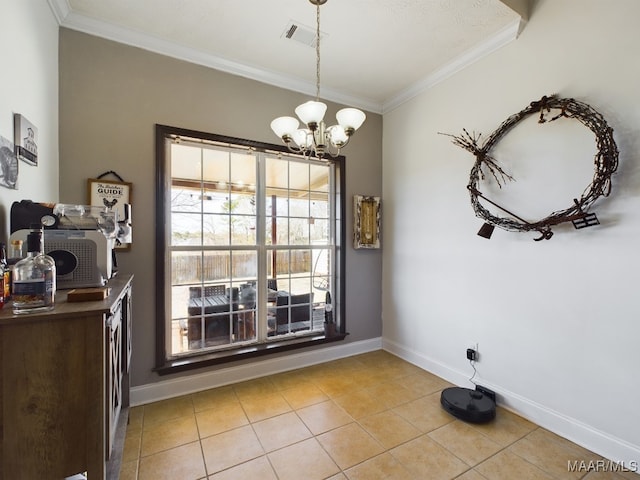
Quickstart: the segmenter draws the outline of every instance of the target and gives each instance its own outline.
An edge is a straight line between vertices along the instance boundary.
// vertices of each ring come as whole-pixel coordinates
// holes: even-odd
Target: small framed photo
[[[9,140],[1,136],[0,137],[0,186],[10,189],[18,190],[18,175],[19,171],[18,160],[14,150],[14,144]]]
[[[370,196],[354,195],[354,229],[353,240],[355,249],[380,249],[381,206],[380,197]]]
[[[38,130],[33,124],[22,115],[16,113],[14,116],[14,139],[16,156],[28,164],[34,166],[38,166]]]
[[[132,196],[132,183],[128,182],[90,178],[88,181],[88,205],[106,207],[117,211],[118,221],[122,221],[128,217],[128,213],[124,204],[131,204]],[[130,244],[123,244],[115,248],[129,250]]]

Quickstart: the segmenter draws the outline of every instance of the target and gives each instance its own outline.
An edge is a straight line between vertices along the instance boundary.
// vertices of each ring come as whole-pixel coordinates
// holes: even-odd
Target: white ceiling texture
[[[321,98],[361,108],[376,113],[384,113],[474,61],[515,39],[527,18],[529,0],[328,0],[320,9],[321,33]],[[120,42],[314,96],[316,79],[315,47],[316,7],[307,0],[48,0],[61,26]],[[293,22],[298,28],[291,40],[284,35]]]

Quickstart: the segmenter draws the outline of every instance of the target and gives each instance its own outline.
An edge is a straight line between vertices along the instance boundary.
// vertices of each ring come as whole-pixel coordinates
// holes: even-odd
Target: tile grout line
[[[197,413],[195,407],[193,394],[189,395],[191,402],[192,408],[193,410],[194,420],[196,424],[196,428],[198,437],[198,443],[203,464],[204,468],[205,474],[204,478],[205,480],[209,478],[208,466],[207,467],[206,457],[204,452],[204,448],[202,442],[203,439],[200,432],[200,425],[198,421]]]
[[[402,380],[421,372],[409,372],[394,365],[392,361],[385,365],[376,365],[371,361],[369,365],[358,359],[362,366],[362,370],[356,367],[352,371],[350,363],[346,371],[349,375],[353,374],[354,380],[352,387],[339,385],[334,388],[328,388],[332,383],[331,379],[337,369],[344,368],[346,364],[331,365],[327,371],[318,370],[318,375],[304,375],[296,380],[283,377],[281,382],[276,382],[270,376],[264,377],[265,384],[270,393],[277,393],[283,400],[290,410],[253,421],[249,418],[245,405],[239,396],[237,386],[232,386],[233,397],[238,403],[254,435],[257,439],[263,453],[259,456],[228,467],[220,471],[226,471],[262,457],[265,457],[275,477],[281,479],[269,455],[272,453],[312,439],[317,443],[336,466],[339,472],[333,475],[346,475],[346,471],[361,465],[381,455],[389,454],[404,470],[411,472],[402,462],[391,453],[392,450],[422,437],[426,437],[469,467],[454,478],[458,478],[472,470],[483,478],[486,478],[475,469],[506,451],[514,455],[536,470],[557,479],[557,474],[546,470],[511,449],[516,444],[537,431],[543,431],[541,426],[533,424],[535,428],[522,435],[516,430],[517,438],[506,437],[510,442],[504,445],[471,424],[462,421],[477,433],[500,446],[498,450],[474,465],[470,465],[439,441],[429,435],[459,420],[454,419],[450,422],[438,426],[428,431],[424,431],[412,420],[396,412],[395,409],[409,404],[415,401],[423,400],[437,393],[438,389],[429,393],[425,393],[413,390],[402,383]],[[333,457],[318,438],[322,435],[353,424],[366,433],[368,438],[374,441],[383,451],[344,469],[339,466]],[[402,401],[398,405],[391,402],[392,406],[385,406],[383,410],[356,418],[335,401],[342,396],[395,383],[411,390],[411,399]],[[256,423],[282,416],[292,412],[295,414],[295,418],[308,430],[311,436],[280,447],[268,453],[256,429]],[[388,413],[396,415],[420,432],[418,436],[410,438],[388,448],[377,439],[363,424],[366,419],[378,415]],[[322,404],[327,403],[345,413],[351,419],[347,424],[337,426],[321,433],[315,434],[304,420],[300,413],[305,408]],[[313,402],[295,409],[293,403],[282,393],[294,389],[298,382],[303,380],[311,385],[326,397],[326,399]],[[140,479],[143,443],[145,434],[145,427],[149,419],[146,405],[142,406],[140,423],[141,427],[140,440],[137,447],[136,470],[136,478]],[[189,394],[189,402],[195,423],[199,445],[205,473],[205,479],[209,477],[209,473],[204,450],[201,428],[195,408],[195,401],[194,394]],[[358,370],[363,373],[367,370],[372,371],[376,369],[386,370],[385,374],[379,376],[385,380],[376,380],[366,386],[358,385],[357,378],[364,378],[357,375]],[[252,385],[248,385],[249,389],[242,395],[248,399],[258,398],[265,393],[261,388],[251,391]],[[569,450],[566,446],[558,442],[553,443],[565,450]],[[213,435],[242,428],[238,426]],[[219,400],[215,396],[215,400],[210,408],[214,408]],[[338,395],[332,396],[327,392],[327,388]],[[403,372],[393,378],[393,371]],[[302,367],[299,372],[303,372],[307,368],[311,369],[313,367]],[[163,451],[178,447],[174,446]],[[220,472],[215,472],[210,474],[214,475]],[[412,395],[418,395],[415,399]],[[578,478],[583,479],[584,475]],[[415,417],[416,422],[419,417]],[[189,442],[178,446],[185,445]],[[325,385],[324,389],[321,385]]]

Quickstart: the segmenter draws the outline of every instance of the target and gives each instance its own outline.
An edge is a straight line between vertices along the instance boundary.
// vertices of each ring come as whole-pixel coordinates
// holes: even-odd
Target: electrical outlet
[[[476,343],[471,345],[467,348],[466,355],[468,360],[476,362],[479,360],[479,356],[478,343]]]

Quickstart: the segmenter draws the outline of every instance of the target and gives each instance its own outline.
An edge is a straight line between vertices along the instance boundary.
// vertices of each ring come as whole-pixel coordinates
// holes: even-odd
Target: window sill
[[[285,340],[278,342],[269,343],[210,353],[206,353],[199,355],[166,361],[163,365],[157,367],[153,370],[162,376],[196,369],[211,366],[278,353],[284,352],[292,350],[344,340],[349,333],[340,333],[330,337],[323,335]]]

